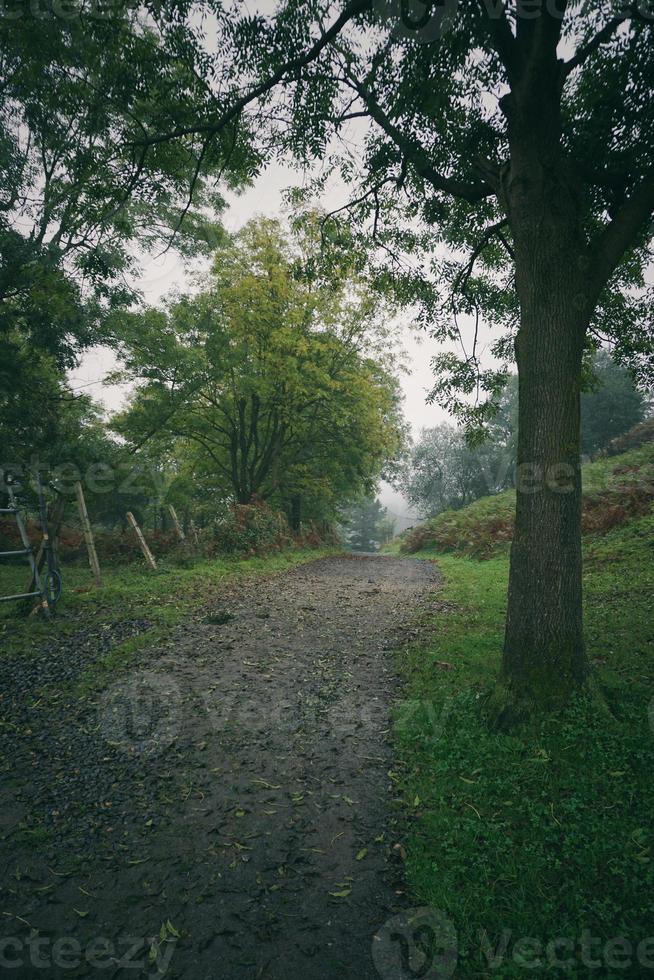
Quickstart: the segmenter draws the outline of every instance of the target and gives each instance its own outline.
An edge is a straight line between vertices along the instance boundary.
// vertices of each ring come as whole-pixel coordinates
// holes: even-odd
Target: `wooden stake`
[[[100,587],[102,583],[99,563],[95,546],[93,535],[81,482],[75,483],[75,490],[78,508],[84,536],[87,548],[89,563],[95,582],[96,586]]]
[[[157,567],[156,562],[148,546],[140,528],[131,512],[127,512],[127,519],[134,530],[137,536],[141,549],[146,560],[151,569],[156,570]]]
[[[185,534],[182,528],[175,510],[174,506],[169,503],[168,508],[170,514],[178,537],[181,543],[185,540]]]
[[[197,529],[193,520],[191,520],[189,526],[189,532],[196,547],[199,547],[199,534]]]

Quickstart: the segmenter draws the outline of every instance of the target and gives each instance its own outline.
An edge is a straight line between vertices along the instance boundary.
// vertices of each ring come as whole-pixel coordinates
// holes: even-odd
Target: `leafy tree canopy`
[[[606,350],[597,352],[593,360],[588,389],[581,394],[581,421],[582,453],[591,455],[605,448],[610,441],[625,433],[643,420],[648,409],[645,393],[634,386],[630,373],[618,364]]]
[[[457,510],[479,498],[504,489],[512,484],[515,461],[508,448],[489,443],[475,447],[470,447],[462,430],[446,423],[422,432],[420,439],[414,447],[403,479],[403,489],[410,503],[426,518],[450,509]]]
[[[212,487],[216,496],[247,503],[254,497],[280,502],[289,512],[298,497],[311,517],[332,515],[338,502],[372,488],[382,471],[401,451],[403,432],[397,384],[390,372],[393,362],[387,351],[385,306],[354,273],[332,263],[316,268],[321,252],[310,227],[290,241],[275,221],[253,221],[218,250],[206,288],[197,295],[181,297],[162,310],[153,309],[123,318],[123,352],[127,376],[140,382],[128,411],[116,420],[117,428],[138,448],[153,442],[188,446],[199,478]]]
[[[144,4],[137,9],[125,0],[105,5],[81,3],[63,10],[60,4],[40,3],[37,21],[25,3],[4,9],[0,27],[3,86],[0,101],[0,168],[2,172],[2,229],[11,228],[34,249],[45,248],[52,263],[68,257],[70,269],[103,291],[132,263],[132,244],[138,239],[140,248],[169,240],[172,230],[182,233],[177,243],[183,248],[185,240],[195,245],[205,236],[213,244],[215,232],[206,206],[222,206],[223,200],[207,180],[220,176],[225,186],[242,184],[257,165],[246,138],[235,131],[215,136],[209,145],[190,138],[184,141],[152,143],[147,138],[150,131],[202,120],[203,108],[213,103],[209,77],[211,60],[204,47],[202,17],[211,6],[193,5],[200,18],[194,27],[189,4]]]
[[[283,1],[272,12],[265,4],[245,15],[239,5],[223,5],[217,16],[218,54],[205,63],[206,78],[219,70],[220,94],[215,85],[202,117],[177,126],[148,125],[145,143],[182,145],[191,137],[209,141],[223,135],[237,120],[259,160],[265,159],[271,143],[307,163],[318,158],[327,164],[311,193],[327,181],[334,166],[352,187],[352,205],[373,235],[384,263],[379,276],[420,307],[423,324],[444,339],[459,340],[458,315],[481,316],[500,328],[493,351],[501,363],[510,359],[521,308],[514,263],[521,233],[530,227],[529,213],[509,203],[509,181],[522,181],[516,170],[522,165],[540,177],[549,172],[545,194],[558,199],[578,224],[574,243],[582,273],[576,305],[591,334],[612,337],[618,356],[644,376],[652,367],[651,296],[643,277],[651,240],[650,217],[654,208],[651,88],[654,70],[653,17],[646,4],[572,2],[463,0],[458,3],[416,3],[415,10],[381,0],[351,0],[345,3]],[[484,414],[471,412],[469,395],[495,395],[506,379],[502,370],[482,370],[474,339],[462,357],[451,353],[440,359],[438,397],[472,424]],[[453,251],[443,260],[442,242]]]
[[[55,444],[55,429],[68,424],[58,413],[71,396],[64,378],[83,350],[98,342],[111,343],[110,313],[135,298],[125,276],[138,271],[134,253],[173,243],[185,255],[213,245],[221,232],[215,221],[224,202],[216,183],[220,177],[222,189],[246,182],[257,162],[242,131],[223,132],[206,145],[196,139],[154,146],[142,141],[150,126],[159,129],[201,117],[205,105],[213,100],[205,73],[208,63],[200,26],[189,23],[190,5],[147,4],[136,9],[128,2],[64,4],[46,2],[5,4],[0,19],[0,406],[3,458],[15,462]]]

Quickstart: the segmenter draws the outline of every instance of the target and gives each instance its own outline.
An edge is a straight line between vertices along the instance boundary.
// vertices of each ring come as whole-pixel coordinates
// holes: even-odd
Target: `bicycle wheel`
[[[45,579],[45,589],[49,605],[54,608],[59,600],[62,592],[62,578],[60,573],[55,570],[47,572]]]

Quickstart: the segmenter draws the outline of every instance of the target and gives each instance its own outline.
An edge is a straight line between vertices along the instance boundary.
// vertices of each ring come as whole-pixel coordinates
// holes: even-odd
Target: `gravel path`
[[[13,977],[178,977],[187,980],[317,980],[378,978],[371,955],[374,934],[402,907],[401,868],[395,860],[392,806],[390,708],[397,684],[392,653],[439,583],[430,563],[379,557],[344,557],[319,560],[280,576],[226,590],[219,606],[173,632],[164,647],[140,655],[139,665],[82,704],[65,699],[35,703],[18,664],[6,683],[26,695],[3,697],[0,935],[0,974]]]

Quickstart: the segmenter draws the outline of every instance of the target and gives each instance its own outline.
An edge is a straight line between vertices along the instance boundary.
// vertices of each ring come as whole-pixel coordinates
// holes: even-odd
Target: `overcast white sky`
[[[426,403],[426,393],[432,384],[431,359],[442,347],[423,333],[417,334],[405,326],[400,328],[400,341],[407,355],[409,373],[401,376],[405,402],[405,414],[411,426],[413,434],[417,436],[422,428],[430,427],[450,417],[441,409]],[[263,173],[253,187],[240,196],[230,198],[230,206],[223,219],[229,231],[235,231],[255,215],[280,216],[283,211],[282,193],[285,188],[302,182],[299,174],[292,169],[276,163]],[[103,378],[117,365],[111,350],[98,348],[87,353],[80,365],[71,375],[73,386],[90,394],[105,405],[109,411],[116,411],[123,404],[127,391],[125,387],[104,385]],[[137,283],[147,302],[154,304],[172,290],[190,286],[188,273],[199,270],[185,269],[181,261],[172,251],[161,257],[150,259],[143,263],[143,273]],[[395,516],[414,518],[409,506],[401,495],[385,484],[379,493],[383,502]],[[327,209],[334,209],[347,201],[350,190],[335,184],[319,203]]]

